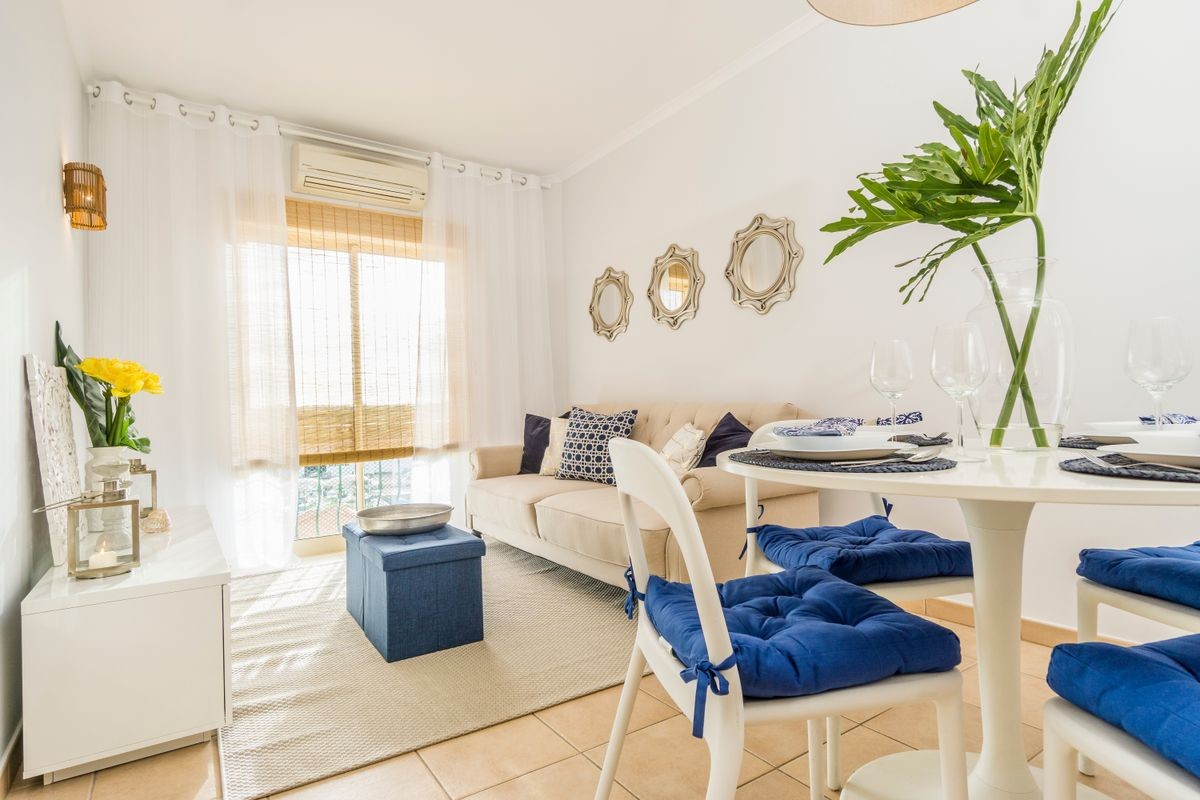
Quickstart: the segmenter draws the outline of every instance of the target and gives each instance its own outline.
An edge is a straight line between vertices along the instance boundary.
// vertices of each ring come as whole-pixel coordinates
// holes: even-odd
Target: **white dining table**
[[[885,474],[812,471],[759,467],[730,460],[733,450],[718,457],[718,467],[746,479],[747,521],[756,519],[757,482],[766,481],[824,489],[957,500],[964,515],[972,553],[975,584],[974,602],[983,733],[981,753],[971,754],[970,793],[972,800],[1034,800],[1041,797],[1040,771],[1027,762],[1022,741],[1020,659],[1022,576],[1026,535],[1032,511],[1038,503],[1151,506],[1200,506],[1200,483],[1182,483],[1079,474],[1060,469],[1059,463],[1080,454],[1074,451],[1008,452],[981,450],[979,463],[964,462],[946,471]],[[940,796],[936,751],[915,751],[882,757],[860,768],[846,781],[841,800],[934,800]],[[1080,785],[1079,798],[1104,798],[1101,794]]]

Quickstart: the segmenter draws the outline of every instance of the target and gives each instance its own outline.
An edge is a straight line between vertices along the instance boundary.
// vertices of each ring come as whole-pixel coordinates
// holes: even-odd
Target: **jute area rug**
[[[344,561],[334,556],[290,570],[235,579],[232,590],[233,724],[221,730],[219,739],[225,796],[230,800],[259,798],[530,713],[620,683],[628,663],[636,626],[624,616],[623,591],[490,539],[483,562],[485,641],[389,664],[384,661],[346,611]]]

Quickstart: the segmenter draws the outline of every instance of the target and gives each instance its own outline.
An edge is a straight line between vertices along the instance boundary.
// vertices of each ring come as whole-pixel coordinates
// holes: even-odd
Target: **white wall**
[[[854,176],[944,134],[929,104],[934,98],[968,113],[974,106],[959,69],[975,67],[1004,84],[1028,77],[1044,43],[1059,42],[1074,4],[1063,0],[986,0],[944,17],[901,27],[866,30],[826,22],[574,176],[563,187],[570,400],[788,399],[817,414],[886,412],[866,381],[871,344],[879,336],[907,338],[924,364],[935,324],[958,320],[981,299],[965,256],[944,270],[926,304],[901,306],[896,290],[904,277],[890,266],[918,254],[938,239],[935,229],[900,230],[860,244],[829,266],[820,265],[836,238],[817,229],[843,212]],[[1045,176],[1041,208],[1052,254],[1061,260],[1049,288],[1070,306],[1079,340],[1073,421],[1129,418],[1148,409],[1148,399],[1121,373],[1127,319],[1161,313],[1179,316],[1199,345],[1197,195],[1200,163],[1195,156],[1199,5],[1185,0],[1125,4],[1102,41],[1056,134]],[[1200,538],[1200,514],[1195,511],[1039,507],[1032,522],[1024,594],[1025,616],[1074,626],[1073,571],[1080,547],[1183,543]],[[732,234],[758,212],[793,218],[806,253],[795,296],[765,317],[732,305],[724,275]],[[652,321],[645,293],[652,261],[672,242],[697,248],[706,278],[699,315],[676,332]],[[611,344],[592,334],[586,309],[593,279],[609,264],[630,272],[635,296],[631,329]],[[962,536],[962,518],[954,504],[905,499],[898,512],[900,521]],[[924,409],[934,431],[952,428],[952,405],[922,372],[917,387],[901,406]],[[1032,254],[1032,232],[1023,228],[988,247],[989,258]],[[1200,371],[1168,398],[1170,408],[1200,414]],[[1146,624],[1114,619],[1104,621],[1107,632],[1134,638],[1155,634]],[[835,520],[866,509],[844,496],[829,504]]]
[[[64,162],[85,159],[84,89],[68,42],[60,4],[47,0],[14,0],[0,4],[0,94],[6,106],[0,121],[0,160],[3,185],[0,195],[0,415],[0,586],[0,751],[9,743],[20,718],[20,603],[32,582],[50,564],[45,520],[29,513],[41,500],[22,358],[29,351],[49,361],[54,357],[53,326],[60,319],[67,335],[79,349],[83,330],[82,255],[87,234],[71,230],[62,209],[61,169]],[[64,643],[63,656],[70,657],[69,643]]]

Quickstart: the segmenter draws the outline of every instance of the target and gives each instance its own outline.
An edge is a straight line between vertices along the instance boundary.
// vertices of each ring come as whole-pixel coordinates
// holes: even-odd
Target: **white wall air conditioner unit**
[[[298,143],[293,146],[292,173],[292,189],[299,193],[343,199],[413,211],[418,211],[424,207],[428,185],[427,167],[416,162],[374,159],[321,147]]]

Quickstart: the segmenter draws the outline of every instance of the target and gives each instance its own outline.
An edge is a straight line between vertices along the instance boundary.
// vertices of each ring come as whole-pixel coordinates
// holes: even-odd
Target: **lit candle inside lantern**
[[[93,553],[88,561],[88,568],[103,568],[117,565],[117,553],[106,550],[100,550]]]

